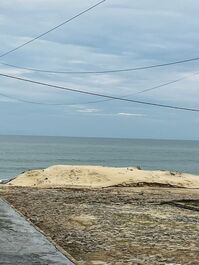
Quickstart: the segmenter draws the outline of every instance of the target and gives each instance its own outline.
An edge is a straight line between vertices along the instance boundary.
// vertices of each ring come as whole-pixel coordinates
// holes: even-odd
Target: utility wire
[[[98,103],[106,102],[114,100],[115,99],[108,99],[102,100],[90,101],[79,103],[45,103],[33,101],[30,101],[16,97],[5,94],[0,93],[0,97],[1,96],[16,100],[20,102],[28,103],[33,104],[40,105],[44,105],[61,106],[67,106],[82,105],[86,105]],[[199,72],[196,72],[196,73],[189,75],[185,77],[181,78],[168,82],[146,89],[140,91],[132,94],[132,93],[127,95],[123,95],[122,98],[126,98],[127,97],[136,95],[145,93],[153,90],[167,86],[181,81],[187,79],[191,77],[199,74]]]
[[[191,77],[196,76],[194,75],[199,75],[199,72],[195,72],[195,73],[189,75],[185,77],[181,78],[168,82],[161,84],[157,86],[154,86],[150,88],[142,90],[132,94],[124,95],[122,96],[123,98],[131,96],[135,96],[136,95],[145,93],[160,88],[176,83],[190,78]],[[89,103],[89,104],[96,103],[100,103],[115,100],[113,99],[107,99],[105,100],[101,100],[90,102]]]
[[[72,106],[76,104],[77,103],[73,104],[55,103],[45,103],[33,101],[31,101],[23,99],[17,97],[2,93],[0,93],[0,96],[14,100],[16,100],[20,102],[31,104],[38,105],[46,105],[61,106],[65,105]]]
[[[89,101],[81,103],[46,103],[42,102],[30,101],[16,97],[5,94],[0,93],[0,97],[1,96],[19,101],[20,102],[32,104],[41,105],[60,106],[67,106],[82,105],[86,105],[100,103],[111,101],[116,99],[107,99],[103,100]],[[123,98],[136,95],[141,94],[154,90],[182,81],[199,74],[199,72],[195,72],[195,73],[189,75],[182,78],[181,78],[168,82],[146,89],[140,91],[132,94],[124,95],[122,96]]]
[[[40,69],[36,68],[24,67],[6,63],[1,62],[2,65],[14,68],[32,71],[37,72],[53,74],[70,74],[77,75],[82,74],[80,75],[89,74],[107,74],[124,72],[128,72],[141,70],[145,70],[155,68],[157,68],[169,66],[180,64],[187,63],[199,60],[199,57],[194,57],[196,58],[192,58],[183,60],[176,61],[160,64],[156,64],[145,66],[136,67],[132,68],[114,69],[110,70],[94,71],[57,71]]]
[[[24,103],[32,104],[36,105],[40,105],[55,106],[72,106],[79,105],[92,104],[96,102],[90,101],[92,102],[87,102],[83,103],[85,102],[80,103],[74,102],[76,103],[49,103],[34,101],[32,101],[24,99],[10,95],[0,92],[0,96],[3,97],[14,100]]]
[[[1,58],[27,45],[42,37],[55,30],[64,25],[77,18],[93,9],[106,1],[107,0],[103,0],[101,1],[87,9],[83,11],[69,19],[54,27],[49,30],[26,42],[20,45],[15,48],[8,51],[0,55],[0,59]]]
[[[0,76],[7,78],[16,80],[30,83],[43,86],[54,88],[67,91],[83,94],[88,95],[100,97],[122,101],[128,102],[145,105],[159,107],[165,108],[172,109],[187,111],[195,112],[199,112],[199,109],[184,107],[177,106],[164,104],[149,102],[131,99],[124,98],[115,96],[112,96],[104,94],[86,91],[78,89],[68,88],[69,87],[60,86],[33,80],[22,78],[10,75],[0,73]]]
[[[156,68],[180,64],[191,62],[199,60],[199,57],[195,57],[193,58],[192,58],[176,61],[160,64],[156,64],[145,66],[130,68],[114,69],[110,70],[92,71],[62,71],[44,70],[35,68],[18,66],[16,65],[0,62],[3,65],[15,68],[33,71],[35,72],[39,72],[57,74],[103,74],[110,73],[127,72],[140,70],[144,70],[154,68]],[[62,26],[77,18],[93,9],[103,3],[107,1],[106,0],[102,0],[96,4],[65,21],[58,25],[30,40],[20,45],[15,48],[8,51],[0,55],[0,59],[1,58],[27,45],[44,36]]]
[[[20,102],[39,105],[44,105],[61,106],[68,106],[81,105],[85,105],[99,103],[115,100],[113,99],[109,99],[94,101],[85,102],[81,103],[45,103],[34,101],[30,101],[13,96],[8,95],[6,94],[0,93],[0,97],[1,96],[12,99],[16,100]],[[169,82],[161,84],[157,86],[151,87],[151,88],[140,91],[133,94],[123,95],[122,98],[135,95],[148,92],[149,91],[166,86],[167,86],[174,83],[185,79],[188,78],[188,77],[179,79]],[[197,74],[196,72],[195,74]],[[199,75],[199,72],[198,73]]]

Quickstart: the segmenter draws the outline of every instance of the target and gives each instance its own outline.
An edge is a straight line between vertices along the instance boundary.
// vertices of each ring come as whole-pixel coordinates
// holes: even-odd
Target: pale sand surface
[[[136,168],[119,168],[96,166],[82,166],[60,165],[52,166],[48,168],[40,170],[32,170],[24,173],[18,176],[5,185],[13,186],[30,187],[38,187],[42,188],[51,187],[66,187],[81,188],[79,187],[88,188],[102,188],[114,186],[145,186],[149,185],[156,186],[174,187],[185,188],[192,188],[199,189],[199,176],[188,174],[176,172],[164,171],[152,171],[140,170]]]

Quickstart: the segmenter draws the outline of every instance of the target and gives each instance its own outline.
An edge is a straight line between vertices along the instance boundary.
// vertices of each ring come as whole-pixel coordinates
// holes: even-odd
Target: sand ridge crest
[[[96,188],[102,188],[114,186],[128,186],[155,185],[171,187],[192,188],[199,188],[199,176],[184,173],[156,170],[158,171],[152,171],[142,170],[135,168],[131,167],[127,168],[120,168],[97,166],[82,166],[60,165],[55,165],[45,169],[35,170],[31,170],[23,173],[18,176],[9,182],[7,185],[11,186],[34,187],[53,187]]]

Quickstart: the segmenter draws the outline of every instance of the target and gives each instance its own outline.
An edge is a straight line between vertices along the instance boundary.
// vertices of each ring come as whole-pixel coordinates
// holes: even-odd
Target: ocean
[[[57,137],[43,137],[21,136],[0,136],[0,180],[11,178],[26,170],[33,169],[44,168],[53,165],[61,164],[84,165],[97,165],[121,167],[134,167],[138,166],[144,169],[156,169],[177,171],[191,173],[199,175],[199,141],[187,141],[165,140],[145,140],[123,139],[87,138]]]

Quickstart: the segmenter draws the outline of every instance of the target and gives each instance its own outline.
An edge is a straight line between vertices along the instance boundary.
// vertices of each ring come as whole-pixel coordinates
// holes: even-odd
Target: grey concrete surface
[[[7,203],[0,199],[0,264],[3,265],[42,265],[72,265],[73,263],[69,260],[61,253],[38,231],[28,222],[21,216]]]

